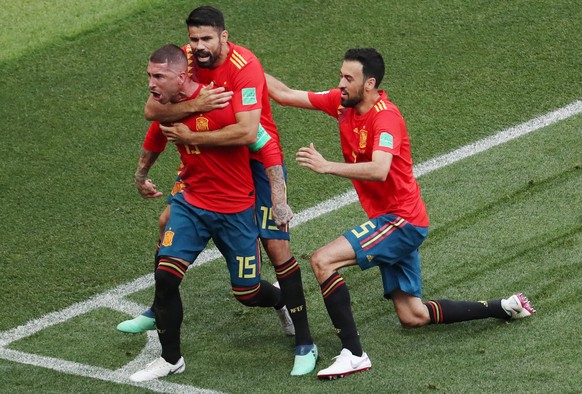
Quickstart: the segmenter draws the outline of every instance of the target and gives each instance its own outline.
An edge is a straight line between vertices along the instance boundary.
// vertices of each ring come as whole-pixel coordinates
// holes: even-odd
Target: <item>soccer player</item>
[[[350,179],[357,193],[359,200],[369,219],[316,251],[311,258],[311,266],[320,286],[326,308],[341,341],[342,350],[331,366],[320,371],[317,376],[322,379],[334,379],[371,368],[371,362],[367,354],[363,351],[351,308],[349,290],[338,269],[357,264],[362,270],[378,266],[382,277],[385,297],[391,299],[400,322],[405,327],[418,327],[430,324],[450,323],[491,317],[501,319],[523,318],[535,313],[528,299],[519,292],[506,299],[499,299],[486,302],[473,302],[442,300],[422,302],[419,249],[428,232],[429,220],[419,187],[414,177],[408,132],[403,118],[397,107],[389,101],[386,93],[378,88],[384,76],[384,63],[380,54],[373,48],[347,50],[341,69],[338,88],[318,93],[291,89],[279,80],[267,74],[269,93],[278,104],[323,111],[338,120],[344,163],[327,161],[312,144],[299,149],[295,157],[298,164],[317,173],[334,175]]]
[[[228,41],[228,35],[221,10],[207,6],[201,6],[192,11],[186,21],[190,43],[182,48],[188,56],[190,77],[201,83],[222,87],[234,93],[229,105],[234,110],[236,122],[218,132],[202,132],[192,133],[177,124],[162,128],[167,137],[180,143],[205,146],[249,145],[252,150],[260,151],[266,141],[275,141],[279,151],[278,158],[270,154],[268,164],[264,154],[252,153],[250,159],[256,194],[256,212],[260,238],[274,269],[286,306],[280,312],[289,311],[293,330],[286,333],[295,334],[295,357],[291,375],[304,375],[314,370],[318,355],[317,347],[313,341],[309,327],[300,267],[290,249],[288,223],[291,218],[290,210],[286,203],[286,188],[272,188],[272,185],[284,185],[286,174],[277,128],[273,120],[264,73],[261,63],[251,51]],[[147,118],[165,123],[175,122],[191,114],[192,110],[186,102],[165,105],[150,97],[144,111]],[[153,320],[143,315],[134,318],[146,323]],[[285,313],[279,313],[280,318],[285,322]]]
[[[179,286],[189,266],[212,239],[226,260],[234,296],[238,301],[247,306],[274,307],[283,305],[281,291],[260,277],[260,258],[258,234],[254,213],[255,191],[249,163],[249,150],[244,146],[224,146],[220,147],[177,144],[183,166],[180,176],[184,184],[183,191],[174,195],[171,204],[170,215],[159,252],[159,260],[155,273],[155,293],[153,309],[162,350],[161,356],[129,378],[134,381],[145,381],[185,371],[185,363],[180,351],[180,331],[183,315]],[[148,66],[149,86],[152,97],[161,103],[181,101],[196,97],[202,86],[189,78],[187,72],[187,59],[181,48],[168,44],[150,55]],[[141,194],[156,194],[155,186],[147,177],[149,170],[165,147],[169,139],[165,136],[159,122],[153,122],[146,135],[136,174],[136,184]],[[209,132],[227,127],[236,121],[231,106],[206,113],[193,115],[183,120],[190,133]]]

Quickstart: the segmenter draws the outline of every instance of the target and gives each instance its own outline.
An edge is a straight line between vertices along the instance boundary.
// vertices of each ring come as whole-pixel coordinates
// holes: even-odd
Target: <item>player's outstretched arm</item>
[[[265,74],[270,98],[274,100],[279,104],[285,106],[290,106],[308,109],[315,109],[309,99],[307,91],[292,89],[279,80],[269,74]]]

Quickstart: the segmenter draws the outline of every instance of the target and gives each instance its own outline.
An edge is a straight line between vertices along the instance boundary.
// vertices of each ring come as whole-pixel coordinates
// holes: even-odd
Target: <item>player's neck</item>
[[[226,44],[222,45],[221,50],[220,56],[219,57],[214,63],[211,68],[214,69],[219,67],[223,65],[226,61],[227,60],[230,53],[230,46],[228,42]]]
[[[186,83],[184,85],[181,91],[179,92],[177,101],[181,101],[189,99],[198,89],[199,88],[199,84],[189,79],[188,79]]]
[[[369,111],[376,103],[379,100],[380,96],[379,92],[375,89],[364,95],[364,99],[357,105],[355,106],[355,110],[358,115],[363,115]]]

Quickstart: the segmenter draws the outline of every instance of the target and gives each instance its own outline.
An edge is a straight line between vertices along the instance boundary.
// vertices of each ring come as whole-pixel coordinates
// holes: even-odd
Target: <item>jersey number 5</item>
[[[352,233],[358,238],[360,238],[376,228],[376,226],[370,221],[369,221],[359,226],[360,230],[359,232],[357,229],[352,229]]]
[[[278,230],[278,227],[273,225],[268,225],[267,222],[268,220],[272,220],[272,209],[268,207],[265,206],[261,206],[261,210],[263,214],[262,217],[261,225],[263,229],[274,230]]]

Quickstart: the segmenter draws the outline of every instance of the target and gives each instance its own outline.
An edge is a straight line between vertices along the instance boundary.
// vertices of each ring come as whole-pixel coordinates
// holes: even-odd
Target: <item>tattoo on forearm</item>
[[[145,182],[150,169],[157,159],[159,155],[159,152],[152,152],[142,148],[139,159],[137,168],[135,174],[135,183],[137,184]]]
[[[282,168],[282,166],[278,165],[276,166],[272,166],[265,169],[272,191],[272,201],[274,205],[284,203],[286,203],[286,191],[284,175]]]
[[[271,187],[272,211],[272,216],[277,226],[284,226],[288,224],[293,217],[293,213],[286,200],[286,188],[284,175],[282,165],[269,167],[265,170]]]

